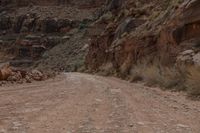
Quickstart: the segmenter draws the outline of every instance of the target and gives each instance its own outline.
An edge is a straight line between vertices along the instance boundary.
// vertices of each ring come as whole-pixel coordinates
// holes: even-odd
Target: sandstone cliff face
[[[160,54],[162,55],[162,53],[166,53],[169,55],[173,55],[173,57],[168,59],[175,60],[176,60],[176,58],[174,58],[181,54],[180,53],[185,51],[190,50],[194,51],[194,55],[190,55],[193,56],[199,53],[200,26],[200,17],[199,19],[200,12],[199,8],[200,4],[200,1],[196,0],[194,1],[187,1],[182,4],[179,9],[175,12],[173,16],[163,28],[160,34],[160,36],[158,40],[158,46],[160,50]],[[185,57],[181,58],[183,59],[177,61],[186,61],[189,59],[184,59]],[[191,56],[191,62],[195,63],[195,60],[194,62]]]
[[[89,69],[98,71],[102,69],[109,64],[109,66],[121,73],[128,73],[133,64],[135,64],[145,58],[147,58],[150,62],[153,58],[160,59],[163,64],[168,65],[172,65],[178,62],[177,57],[183,52],[191,48],[194,52],[194,55],[199,53],[198,45],[199,35],[200,30],[199,25],[200,20],[199,15],[200,11],[198,7],[200,6],[200,2],[197,0],[189,0],[185,1],[181,0],[177,1],[176,0],[160,1],[140,1],[126,0],[121,7],[117,9],[113,9],[109,12],[107,12],[102,16],[98,22],[99,23],[107,25],[102,34],[97,37],[94,37],[89,49],[90,49],[86,59],[86,64]],[[111,12],[110,19],[101,19]],[[133,20],[131,24],[130,19]]]
[[[59,44],[65,45],[66,41],[70,40],[74,41],[72,36],[77,33],[77,37],[83,40],[78,34],[82,34],[82,29],[86,29],[91,22],[95,19],[94,15],[97,10],[107,1],[104,0],[0,0],[0,54],[3,55],[0,59],[3,63],[9,61],[12,65],[16,65],[27,64],[28,66],[33,65],[33,62],[37,61],[42,58],[42,55],[47,51]],[[57,63],[63,64],[61,65],[56,65],[60,70],[59,66],[66,66],[65,63],[56,59]],[[62,52],[57,51],[52,53],[60,55]],[[71,47],[72,50],[77,50],[78,49]],[[82,48],[84,44],[80,45],[80,49]],[[72,46],[76,46],[79,44],[74,44]],[[71,54],[74,52],[71,50]]]
[[[104,2],[104,0],[83,0],[85,1],[81,0],[1,0],[0,2],[0,6],[2,6],[3,7],[12,5],[13,6],[18,6],[22,7],[20,6],[36,5],[48,6],[63,5],[71,5],[82,6],[86,6],[90,7],[99,6],[99,4],[103,4]]]
[[[168,65],[178,64],[183,62],[195,64],[199,64],[200,29],[200,12],[199,8],[200,4],[199,0],[83,0],[33,0],[29,1],[25,0],[1,0],[0,27],[0,34],[4,39],[0,39],[0,43],[3,43],[3,46],[8,46],[4,40],[11,36],[10,42],[16,46],[24,56],[32,56],[33,51],[40,51],[36,54],[40,55],[45,51],[50,49],[64,40],[68,40],[71,36],[71,32],[75,33],[73,29],[85,29],[85,38],[91,38],[89,49],[85,62],[87,68],[94,71],[99,71],[108,67],[120,73],[128,73],[134,64],[144,59],[151,61],[156,58],[160,60],[163,64]],[[26,53],[30,46],[31,48],[29,54]],[[88,46],[88,44],[82,44],[83,45]],[[13,38],[13,33],[15,37]]]

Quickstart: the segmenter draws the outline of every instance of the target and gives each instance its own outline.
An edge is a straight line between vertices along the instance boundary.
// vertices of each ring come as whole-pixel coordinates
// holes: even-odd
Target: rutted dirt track
[[[103,77],[77,73],[67,73],[47,81],[34,83],[0,88],[0,133],[199,133],[200,129],[200,102],[187,100],[185,96],[181,93],[164,92],[159,89],[148,88],[141,85],[131,83],[115,78]]]

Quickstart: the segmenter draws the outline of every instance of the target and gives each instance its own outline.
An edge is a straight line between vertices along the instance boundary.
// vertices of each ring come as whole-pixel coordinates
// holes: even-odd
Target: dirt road
[[[158,89],[148,88],[138,84],[134,84],[115,78],[103,77],[77,73],[67,73],[46,81],[0,88],[0,133],[200,133],[200,102],[187,100],[183,94],[179,93],[165,92]]]

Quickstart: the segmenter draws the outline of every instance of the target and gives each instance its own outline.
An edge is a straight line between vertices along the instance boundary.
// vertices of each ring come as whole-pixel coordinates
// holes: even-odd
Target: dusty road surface
[[[134,84],[115,78],[103,77],[77,73],[67,73],[46,81],[0,88],[0,133],[200,133],[200,102],[187,100],[183,94],[179,93],[165,92],[158,89],[143,87],[142,85]]]

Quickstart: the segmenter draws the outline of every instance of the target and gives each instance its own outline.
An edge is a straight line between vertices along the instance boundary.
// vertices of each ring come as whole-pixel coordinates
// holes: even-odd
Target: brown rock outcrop
[[[114,69],[118,70],[120,72],[125,73],[129,72],[132,65],[146,57],[149,61],[149,59],[156,58],[166,65],[172,65],[176,63],[176,59],[180,52],[190,49],[194,50],[195,54],[199,53],[200,35],[200,1],[196,0],[179,1],[175,1],[171,0],[167,3],[160,1],[144,1],[143,6],[134,1],[128,0],[130,1],[125,1],[125,5],[120,11],[113,20],[109,20],[109,25],[102,34],[95,38],[93,40],[90,46],[88,55],[86,59],[86,65],[89,69],[94,70],[99,70],[105,64],[111,62]],[[121,20],[125,20],[129,18],[143,20],[145,21],[139,24],[133,21],[135,27],[128,28],[131,32],[126,32],[126,30],[119,30],[119,29],[124,29],[124,26]],[[135,9],[133,9],[129,6],[132,4]],[[118,29],[117,32],[113,29]],[[112,24],[110,27],[110,22]]]
[[[37,5],[44,5],[42,6],[50,5],[54,6],[55,5],[73,5],[82,6],[86,6],[86,5],[91,7],[98,6],[100,5],[98,4],[101,4],[105,2],[106,1],[100,0],[83,0],[85,1],[81,0],[1,0],[0,2],[0,6],[4,6],[3,7],[10,5],[16,6],[20,6]]]
[[[13,75],[12,74],[12,69],[11,69],[9,64],[5,64],[7,65],[3,65],[0,69],[0,80],[7,80],[9,76]]]
[[[198,44],[200,37],[200,11],[199,7],[200,5],[200,1],[196,0],[190,1],[191,0],[184,2],[173,16],[164,27],[161,32],[158,41],[158,46],[159,52],[162,57],[166,56],[167,55],[162,53],[167,53],[170,58],[167,60],[174,60],[179,53],[188,49],[192,49],[196,51],[197,53],[198,49]]]

